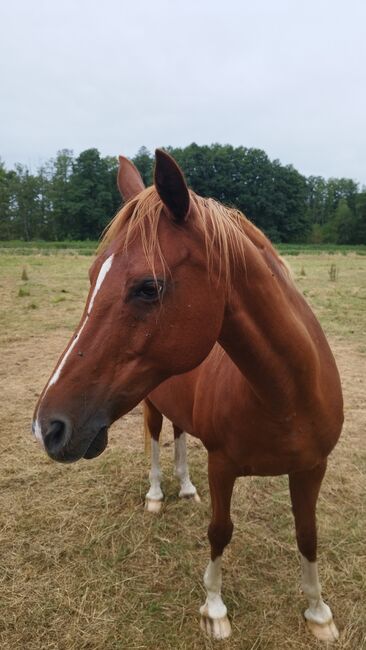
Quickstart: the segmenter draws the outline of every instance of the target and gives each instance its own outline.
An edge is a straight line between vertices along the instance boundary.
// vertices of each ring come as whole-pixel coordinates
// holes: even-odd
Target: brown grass
[[[88,286],[87,271],[91,259],[63,255],[27,258],[29,297],[18,297],[23,259],[11,254],[0,258],[1,431],[0,436],[0,650],[128,650],[207,649],[216,646],[199,631],[198,607],[203,601],[202,574],[210,554],[205,535],[210,513],[204,450],[194,440],[190,446],[191,475],[202,497],[202,505],[177,500],[178,485],[172,477],[172,438],[169,426],[164,431],[162,454],[166,500],[162,514],[154,518],[143,510],[148,470],[143,451],[141,411],[139,407],[112,428],[110,446],[100,458],[65,467],[53,463],[42,454],[28,432],[35,401],[68,337],[80,317]],[[332,456],[319,503],[320,568],[325,598],[331,605],[341,633],[340,649],[359,650],[366,647],[366,511],[365,377],[366,336],[365,282],[366,258],[353,256],[300,256],[289,260],[300,286],[313,304],[331,338],[342,375],[345,394],[346,420],[343,438]],[[270,479],[243,479],[237,482],[233,504],[234,536],[225,556],[223,593],[233,625],[233,636],[224,646],[230,650],[300,650],[322,647],[306,632],[302,618],[304,600],[299,591],[299,570],[286,477]],[[337,264],[337,282],[329,282],[330,264]]]

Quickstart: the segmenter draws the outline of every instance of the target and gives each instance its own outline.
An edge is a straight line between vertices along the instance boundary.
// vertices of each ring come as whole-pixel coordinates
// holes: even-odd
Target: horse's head
[[[70,462],[82,457],[91,458],[102,452],[107,444],[107,431],[110,424],[131,409],[162,381],[171,376],[191,370],[205,358],[219,336],[223,318],[225,301],[221,278],[208,270],[208,238],[197,225],[198,215],[197,205],[177,164],[167,153],[157,150],[154,185],[146,190],[136,168],[124,158],[120,158],[118,185],[127,202],[113,222],[104,239],[101,251],[90,269],[90,291],[80,324],[62,355],[37,404],[33,426],[36,436],[53,459]]]

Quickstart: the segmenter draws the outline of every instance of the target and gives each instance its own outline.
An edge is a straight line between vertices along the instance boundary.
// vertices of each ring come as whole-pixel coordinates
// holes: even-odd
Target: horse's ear
[[[173,158],[163,150],[157,149],[155,153],[155,162],[154,183],[159,196],[178,221],[184,220],[188,214],[190,203],[190,198],[188,188],[183,173]]]
[[[132,162],[123,156],[119,156],[119,165],[117,177],[117,182],[118,188],[123,199],[127,201],[132,198],[146,188],[138,170]]]

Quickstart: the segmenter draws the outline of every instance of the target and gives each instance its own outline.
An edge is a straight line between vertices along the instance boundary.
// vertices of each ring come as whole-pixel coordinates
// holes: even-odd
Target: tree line
[[[184,170],[189,186],[200,195],[215,198],[226,205],[238,207],[275,242],[299,242],[353,244],[366,244],[366,190],[351,179],[331,178],[327,180],[319,176],[304,177],[291,165],[283,165],[277,160],[271,161],[265,152],[259,149],[221,145],[199,146],[194,143],[184,148],[166,147]],[[26,166],[19,164],[9,171],[0,160],[0,239],[96,240],[122,203],[116,185],[118,160],[113,157],[102,157],[96,148],[83,151],[76,158],[71,150],[62,150],[34,173]],[[154,156],[143,146],[133,159],[147,185],[152,183]]]

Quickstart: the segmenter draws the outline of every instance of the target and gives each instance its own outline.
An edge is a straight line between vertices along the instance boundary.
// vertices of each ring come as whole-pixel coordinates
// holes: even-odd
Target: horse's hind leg
[[[326,468],[326,460],[324,463],[308,471],[299,472],[289,475],[289,482],[292,505],[295,521],[297,542],[301,557],[302,579],[302,588],[309,605],[304,614],[308,627],[318,640],[331,642],[337,640],[339,636],[338,631],[333,621],[332,613],[329,606],[325,604],[321,596],[321,588],[318,577],[317,560],[316,504],[321,484]]]
[[[200,502],[200,498],[195,487],[190,480],[187,458],[186,439],[186,433],[173,424],[174,436],[174,451],[175,473],[180,482],[180,488],[179,497],[184,498],[194,498],[195,501]]]
[[[144,408],[144,416],[145,436],[146,442],[150,441],[151,447],[151,467],[149,475],[150,484],[150,488],[146,495],[145,505],[146,509],[150,512],[156,513],[160,511],[164,496],[161,487],[160,451],[159,444],[159,438],[162,427],[163,418],[161,413],[154,407],[150,400],[146,399],[143,404]]]

